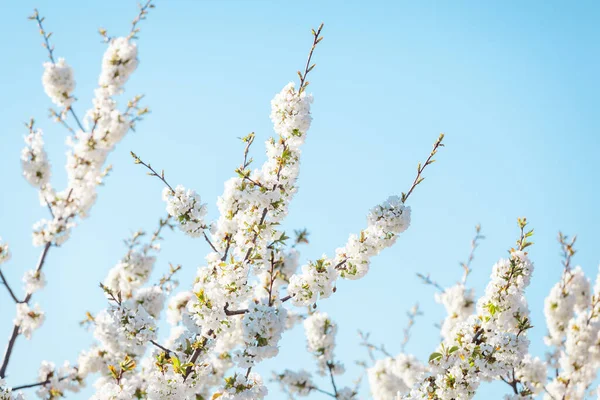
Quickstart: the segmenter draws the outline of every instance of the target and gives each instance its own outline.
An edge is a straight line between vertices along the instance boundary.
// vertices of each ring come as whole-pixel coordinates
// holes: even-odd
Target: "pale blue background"
[[[115,169],[100,192],[99,202],[63,248],[51,250],[45,270],[49,282],[47,288],[33,298],[47,311],[47,321],[29,342],[20,337],[9,369],[11,385],[34,382],[40,360],[76,360],[77,351],[91,342],[91,334],[77,326],[87,310],[95,312],[106,304],[97,285],[125,251],[121,240],[137,228],[152,229],[165,208],[160,198],[161,184],[131,162],[130,149],[165,171],[170,181],[195,188],[209,204],[210,216],[216,217],[215,200],[240,161],[242,146],[236,138],[255,130],[258,139],[253,153],[259,163],[264,159],[262,142],[272,133],[269,100],[303,67],[311,39],[310,28],[325,21],[324,39],[317,51],[310,89],[315,94],[314,122],[304,149],[300,188],[286,224],[289,229],[308,227],[312,246],[302,248],[304,259],[332,253],[364,225],[367,210],[388,196],[408,189],[417,163],[425,157],[439,132],[447,132],[447,144],[410,201],[414,223],[395,246],[375,259],[370,274],[361,281],[342,282],[336,295],[320,304],[340,325],[337,353],[348,369],[347,384],[360,373],[353,360],[367,358],[358,346],[357,329],[371,331],[374,342],[384,342],[391,351],[398,352],[407,309],[418,300],[427,314],[418,321],[408,350],[425,359],[438,343],[438,331],[432,326],[444,316],[441,307],[433,303],[433,290],[418,283],[415,272],[432,272],[441,284],[451,284],[461,277],[458,261],[467,257],[474,224],[481,222],[486,239],[477,253],[470,281],[481,295],[494,262],[515,243],[517,216],[527,216],[536,230],[531,255],[536,264],[535,278],[528,292],[533,313],[532,353],[542,355],[544,328],[542,301],[561,273],[557,232],[579,233],[577,262],[595,279],[599,259],[598,164],[599,22],[600,10],[596,2],[395,2],[157,1],[157,8],[142,26],[139,68],[127,86],[127,98],[143,92],[152,112],[109,158]],[[38,6],[53,37],[57,57],[65,57],[76,71],[79,114],[89,107],[105,47],[95,30],[102,25],[113,35],[126,34],[136,9],[134,0],[88,1],[0,0],[0,72],[1,170],[0,235],[11,244],[14,259],[3,268],[16,287],[25,269],[33,267],[40,251],[31,247],[31,225],[48,211],[39,205],[37,194],[20,176],[19,154],[25,129],[21,124],[33,115],[44,130],[54,169],[54,185],[64,186],[64,129],[45,118],[50,102],[41,89],[42,62],[47,58],[34,24],[25,18]],[[204,241],[188,239],[180,233],[168,233],[157,265],[156,278],[173,262],[185,265],[179,279],[189,282],[208,249]],[[280,356],[261,367],[266,377],[273,368],[313,367],[299,329],[285,335]],[[8,337],[15,308],[6,293],[0,293],[0,338]],[[509,389],[505,384],[482,387],[478,399],[499,399]],[[88,398],[90,389],[70,398]],[[274,388],[269,398],[283,398]]]

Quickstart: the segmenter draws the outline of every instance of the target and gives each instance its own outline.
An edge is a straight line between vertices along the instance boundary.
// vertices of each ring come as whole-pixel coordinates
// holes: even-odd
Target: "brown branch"
[[[171,353],[175,354],[175,352],[161,345],[155,341],[154,340],[150,340],[150,344],[151,343],[155,346],[159,348],[165,352],[166,352],[167,356],[171,354]]]
[[[147,164],[141,160],[132,150],[130,153],[134,160],[135,165],[136,164],[140,164],[147,168],[147,169],[151,171],[150,173],[147,173],[151,176],[155,176],[159,178],[171,191],[174,195],[175,191],[169,183],[165,180],[164,175],[164,170],[159,174],[153,169],[149,163]]]
[[[15,324],[7,345],[0,370],[0,379],[5,378],[8,365],[17,337],[19,334],[19,325]],[[43,266],[48,252],[51,245],[49,241],[44,247],[41,254],[36,268],[36,272],[40,272]],[[27,293],[23,303],[29,303],[33,293]]]
[[[19,301],[9,284],[4,275],[1,269],[0,270],[0,278],[5,286],[10,295],[14,301],[15,303],[19,303]]]

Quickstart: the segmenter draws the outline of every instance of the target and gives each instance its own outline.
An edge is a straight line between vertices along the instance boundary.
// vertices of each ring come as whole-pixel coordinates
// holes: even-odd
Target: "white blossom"
[[[44,63],[44,72],[42,78],[43,87],[45,92],[49,96],[53,103],[61,107],[69,107],[73,101],[72,93],[75,88],[75,83],[73,71],[63,58],[59,58],[57,62],[48,62]]]
[[[41,326],[45,319],[45,314],[36,303],[32,308],[26,303],[19,303],[15,306],[17,311],[14,324],[19,327],[19,333],[23,335],[26,339],[30,339],[32,332]]]
[[[27,270],[23,278],[24,289],[26,293],[33,293],[38,291],[44,288],[46,284],[46,279],[43,272],[38,270]]]
[[[51,174],[50,163],[44,147],[43,135],[41,130],[32,130],[29,134],[25,136],[25,140],[26,146],[22,149],[21,156],[21,164],[24,178],[33,186],[39,188],[44,186],[49,182]]]

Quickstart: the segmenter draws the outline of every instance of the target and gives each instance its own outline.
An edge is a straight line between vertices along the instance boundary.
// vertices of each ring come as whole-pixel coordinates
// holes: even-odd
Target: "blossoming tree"
[[[28,388],[44,399],[67,397],[92,380],[96,399],[263,399],[268,393],[264,378],[257,374],[254,366],[277,355],[282,334],[301,322],[305,328],[307,349],[314,357],[317,375],[328,376],[331,387],[319,387],[308,371],[282,368],[271,376],[291,398],[311,396],[349,400],[358,398],[358,387],[347,383],[341,358],[335,354],[335,336],[340,328],[329,315],[319,311],[316,305],[334,295],[338,279],[357,280],[367,275],[372,258],[395,243],[410,226],[411,208],[406,204],[444,142],[441,134],[426,159],[418,164],[416,177],[405,193],[389,197],[367,212],[366,226],[335,251],[299,266],[299,245],[307,243],[305,231],[298,231],[292,239],[280,228],[296,191],[302,151],[312,120],[310,111],[313,97],[308,91],[313,52],[322,39],[322,25],[312,32],[313,40],[304,69],[298,72],[298,83],[287,83],[271,102],[271,118],[275,134],[265,142],[267,162],[255,168],[250,156],[255,134],[244,136],[242,160],[217,200],[218,219],[207,220],[209,208],[195,190],[174,184],[143,158],[132,152],[132,160],[162,185],[166,214],[149,237],[138,231],[129,239],[124,253],[100,286],[106,297],[106,308],[88,316],[96,343],[81,352],[76,362],[66,362],[58,368],[53,362],[42,362],[37,382],[22,384],[6,381],[16,340],[34,340],[34,332],[45,320],[44,310],[32,298],[47,283],[43,268],[48,254],[68,240],[74,228],[88,216],[97,198],[96,188],[107,176],[106,157],[147,112],[137,95],[121,110],[115,100],[138,65],[137,38],[140,23],[154,6],[150,0],[142,4],[127,36],[113,37],[100,30],[107,46],[92,106],[80,119],[76,111],[74,72],[64,58],[56,58],[43,19],[37,11],[30,18],[37,23],[50,59],[44,64],[43,89],[57,108],[51,116],[68,130],[67,186],[57,191],[51,184],[51,166],[44,147],[43,132],[30,120],[21,159],[24,178],[39,191],[40,202],[50,215],[33,226],[33,245],[42,248],[37,265],[24,273],[24,295],[17,294],[0,269],[0,278],[16,308],[13,326],[0,365],[0,400],[23,399]],[[532,326],[524,293],[533,275],[533,264],[526,251],[533,233],[520,218],[517,245],[495,264],[485,294],[477,300],[467,284],[474,252],[464,264],[462,281],[446,289],[422,274],[421,279],[440,290],[435,299],[445,307],[448,315],[441,326],[441,342],[426,361],[404,352],[394,356],[363,338],[372,360],[364,365],[373,399],[472,399],[482,381],[504,380],[512,398],[582,399],[590,393],[600,362],[600,282],[593,288],[579,267],[571,267],[574,240],[559,236],[564,255],[564,273],[546,300],[548,360],[531,357],[527,332]],[[192,282],[184,282],[180,291],[174,278],[180,267],[172,265],[158,282],[150,282],[163,229],[176,227],[184,235],[208,242],[211,250]],[[164,313],[172,328],[166,340],[159,340],[157,325]],[[10,261],[10,247],[0,241],[0,266]],[[405,344],[419,309],[413,308],[405,335]],[[482,238],[478,227],[472,248]]]

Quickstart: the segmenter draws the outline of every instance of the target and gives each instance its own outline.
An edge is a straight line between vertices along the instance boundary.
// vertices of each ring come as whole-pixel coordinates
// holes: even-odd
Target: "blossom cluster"
[[[0,239],[0,265],[9,261],[11,257],[11,255],[8,243],[3,242],[1,236]]]
[[[169,188],[165,188],[163,192],[163,199],[167,204],[167,211],[178,223],[181,230],[192,237],[197,237],[201,235],[206,227],[204,223],[204,217],[207,213],[207,209],[206,205],[201,203],[200,196],[194,191],[190,189],[186,190],[182,185],[178,185],[174,191]]]
[[[428,369],[415,357],[409,354],[399,353],[395,358],[388,357],[376,361],[373,366],[367,370],[367,374],[372,396],[374,400],[380,400],[393,399],[397,393],[406,393],[418,382],[418,377]]]
[[[446,311],[447,315],[442,324],[441,331],[441,335],[444,340],[450,340],[454,337],[455,329],[470,316],[475,312],[475,302],[473,289],[467,288],[464,284],[460,283],[445,289],[442,293],[436,293],[435,298],[436,302],[442,304]]]
[[[72,94],[75,88],[75,83],[73,70],[66,62],[64,58],[60,58],[57,62],[52,62],[54,61],[44,63],[44,72],[42,78],[43,87],[46,93],[53,103],[61,107],[68,108],[74,101]]]
[[[519,250],[512,250],[509,259],[502,259],[494,265],[490,281],[483,296],[477,301],[477,315],[472,316],[455,328],[454,339],[447,344],[442,343],[439,349],[431,355],[428,372],[411,391],[409,398],[446,399],[465,399],[472,398],[481,381],[488,381],[504,377],[521,363],[528,351],[527,329],[531,328],[529,321],[529,312],[523,291],[529,284],[534,267],[526,254]]]
[[[48,184],[51,174],[51,169],[47,154],[44,148],[43,134],[41,130],[31,130],[29,134],[25,138],[26,147],[24,147],[21,153],[21,163],[24,177],[33,187],[41,188]]]

